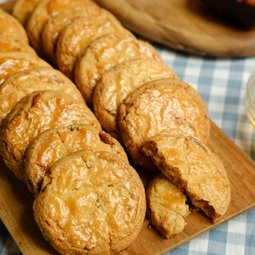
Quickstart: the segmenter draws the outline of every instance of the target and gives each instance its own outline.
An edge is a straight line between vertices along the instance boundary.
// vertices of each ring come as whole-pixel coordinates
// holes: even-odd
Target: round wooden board
[[[96,0],[99,4],[109,10],[117,16],[127,28],[152,40],[171,47],[178,50],[200,54],[207,54],[212,56],[231,57],[239,57],[255,55],[255,29],[249,30],[242,30],[227,23],[209,14],[200,0],[162,0],[158,1],[148,0]]]

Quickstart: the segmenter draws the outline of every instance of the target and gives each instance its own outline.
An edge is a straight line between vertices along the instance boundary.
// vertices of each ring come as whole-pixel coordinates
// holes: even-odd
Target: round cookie
[[[31,47],[26,43],[21,42],[19,41],[11,40],[11,42],[9,38],[1,38],[0,36],[0,52],[11,52],[13,51],[26,53],[33,56],[37,56],[37,55],[32,47]]]
[[[33,205],[35,219],[43,235],[60,254],[115,254],[126,248],[135,240],[139,233],[144,221],[146,204],[143,184],[136,172],[133,168],[115,154],[107,152],[95,152],[84,150],[64,158],[55,163],[51,169],[49,174],[45,177],[41,193],[37,197]]]
[[[41,38],[42,36],[42,41],[44,52],[50,59],[54,60],[55,54],[56,43],[60,32],[67,26],[76,18],[81,17],[88,18],[92,16],[97,16],[102,15],[102,9],[100,8],[95,4],[83,4],[85,5],[80,5],[73,7],[75,8],[68,9],[62,12],[58,15],[51,18],[48,21],[45,25],[42,31]]]
[[[185,219],[190,213],[188,204],[186,204],[186,197],[183,193],[183,190],[178,188],[170,182],[167,178],[160,174],[153,178],[148,187],[146,193],[148,207],[147,211],[151,222],[163,237],[169,238],[176,234],[182,232],[186,224],[186,220]]]
[[[129,35],[113,33],[101,37],[90,44],[85,51],[84,55],[80,56],[80,58],[76,61],[75,72],[75,81],[80,90],[84,97],[88,105],[92,105],[93,95],[94,88],[95,88],[98,81],[102,76],[105,71],[110,70],[114,66],[123,62],[135,59],[154,59],[158,61],[161,61],[160,57],[156,50],[152,46],[145,42],[136,39],[132,36]]]
[[[26,26],[28,37],[32,46],[38,53],[42,54],[41,33],[46,22],[52,17],[56,16],[60,13],[65,10],[81,4],[89,4],[92,2],[89,0],[43,0],[38,4],[37,4],[30,16],[27,22]]]
[[[35,7],[40,1],[41,0],[17,0],[14,5],[12,11],[12,15],[17,19],[18,19],[20,23],[24,26],[31,13]]]
[[[104,14],[96,17],[91,17],[90,19],[84,18],[77,18],[62,31],[59,36],[56,49],[56,56],[57,64],[60,70],[69,77],[71,77],[73,73],[74,65],[76,60],[84,51],[89,44],[96,39],[103,35],[114,32],[119,33],[125,32],[130,33],[124,29],[114,16],[104,10]]]
[[[124,150],[118,142],[108,134],[91,126],[85,125],[81,125],[79,126],[72,126],[55,129],[49,129],[38,135],[29,145],[25,155],[25,167],[27,183],[30,190],[34,195],[38,194],[44,177],[54,163],[58,160],[77,151],[85,149],[95,151],[108,151],[114,153],[123,158],[124,161],[128,162],[128,160]]]
[[[38,67],[36,68],[17,73],[13,75],[6,79],[4,83],[0,87],[0,102],[5,102],[0,104],[0,126],[3,119],[22,98],[27,95],[33,92],[43,90],[56,90],[60,91],[65,94],[68,94],[74,98],[74,100],[83,104],[85,103],[82,96],[74,84],[60,72],[50,67]]]
[[[193,205],[201,210],[214,221],[219,217],[225,214],[229,206],[231,199],[231,190],[229,181],[223,165],[218,157],[207,147],[201,143],[194,137],[174,134],[165,131],[152,137],[151,137],[142,144],[141,149],[144,154],[151,158],[154,163],[165,176],[177,186],[183,189],[188,196]]]
[[[150,137],[165,129],[178,130],[186,134],[192,135],[200,139],[201,141],[206,142],[209,136],[210,127],[210,123],[205,105],[201,97],[191,86],[180,80],[176,79],[162,79],[145,84],[129,95],[119,107],[118,116],[118,123],[121,131],[122,139],[133,160],[140,164],[144,169],[153,169],[154,167],[148,159],[139,150],[142,143]]]
[[[12,16],[6,12],[0,10],[0,38],[9,40],[10,41],[17,41],[28,44],[28,40],[27,35],[24,29],[18,21]]]
[[[35,92],[21,99],[3,121],[2,124],[0,136],[0,152],[7,167],[14,173],[16,177],[25,182],[25,172],[22,163],[24,152],[31,141],[39,134],[48,129],[56,128],[69,125],[73,125],[84,124],[91,125],[100,130],[101,128],[99,123],[88,107],[84,104],[74,102],[73,98],[68,95],[55,91],[41,91],[39,92]]]
[[[37,57],[21,52],[0,52],[0,87],[6,79],[10,76],[18,72],[24,71],[25,70],[32,69],[39,66],[48,66],[49,68],[49,64],[41,59]]]
[[[94,92],[93,105],[94,112],[101,124],[103,128],[116,138],[120,139],[119,135],[120,131],[117,125],[117,114],[118,108],[122,101],[132,92],[145,83],[155,80],[163,78],[177,78],[175,74],[169,67],[162,63],[154,60],[148,59],[139,59],[137,60],[129,61],[115,66],[104,74],[101,79],[98,83],[96,87]]]

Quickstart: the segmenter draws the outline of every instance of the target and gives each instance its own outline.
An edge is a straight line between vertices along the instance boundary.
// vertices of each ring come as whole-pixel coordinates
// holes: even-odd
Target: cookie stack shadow
[[[200,210],[213,221],[224,215],[228,208],[231,198],[230,186],[224,167],[217,157],[206,145],[210,131],[210,123],[204,102],[198,93],[189,85],[179,79],[172,69],[165,65],[156,50],[148,43],[137,39],[119,23],[113,15],[89,0],[72,0],[67,1],[53,0],[32,1],[18,0],[14,5],[13,14],[20,22],[5,12],[0,11],[0,21],[6,22],[5,28],[0,31],[0,153],[8,169],[21,181],[25,183],[35,198],[33,205],[35,219],[46,240],[61,254],[115,254],[130,246],[137,237],[143,225],[146,210],[149,219],[160,234],[167,238],[182,231],[186,224],[185,219],[193,208]],[[155,176],[145,188],[135,169],[138,165],[144,174],[154,172]],[[20,23],[26,28],[26,33]]]

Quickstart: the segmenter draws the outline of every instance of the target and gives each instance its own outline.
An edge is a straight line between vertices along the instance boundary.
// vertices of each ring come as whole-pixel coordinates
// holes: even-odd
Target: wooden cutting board
[[[184,231],[170,239],[164,239],[149,225],[147,220],[145,221],[142,229],[136,241],[125,251],[120,254],[125,255],[150,255],[161,254],[166,251],[172,249],[181,244],[189,240],[203,232],[213,228],[219,224],[245,211],[250,208],[255,206],[255,193],[254,189],[255,179],[255,165],[252,160],[245,155],[216,125],[212,123],[211,135],[209,143],[209,147],[217,154],[222,161],[227,171],[231,183],[232,199],[228,212],[216,224],[212,224],[206,217],[199,213],[193,212],[189,215],[187,225]],[[33,200],[32,196],[27,190],[25,186],[13,177],[0,161],[0,217],[15,240],[24,255],[41,255],[56,254],[44,240],[33,218],[32,205]],[[148,179],[148,175],[142,177]]]
[[[228,212],[216,224],[212,224],[208,219],[199,213],[193,212],[188,218],[188,223],[184,231],[170,239],[164,239],[149,225],[147,219],[144,223],[142,230],[137,239],[127,250],[121,253],[123,255],[151,255],[160,254],[177,246],[187,241],[203,232],[213,228],[219,224],[255,206],[255,194],[254,190],[255,178],[255,165],[252,160],[233,143],[216,125],[212,123],[211,135],[209,143],[209,147],[217,154],[222,161],[227,171],[231,183],[232,195],[232,200]],[[32,209],[33,198],[24,185],[14,178],[0,160],[0,217],[11,234],[24,255],[36,255],[57,254],[47,243],[43,238],[34,220]],[[3,8],[10,10],[13,1],[9,1]],[[148,175],[141,178],[149,179]]]
[[[200,0],[162,0],[158,1],[150,0],[95,0],[102,6],[108,9],[118,17],[127,28],[154,41],[161,43],[175,49],[183,51],[201,54],[208,54],[214,56],[222,56],[226,57],[255,55],[255,29],[251,30],[241,30],[209,14]]]

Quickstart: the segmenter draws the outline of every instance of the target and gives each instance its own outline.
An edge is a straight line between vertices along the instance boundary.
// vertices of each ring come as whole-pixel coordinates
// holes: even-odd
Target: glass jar
[[[248,81],[246,90],[245,99],[245,106],[246,114],[249,120],[254,127],[255,127],[255,71],[253,71],[250,76]]]

